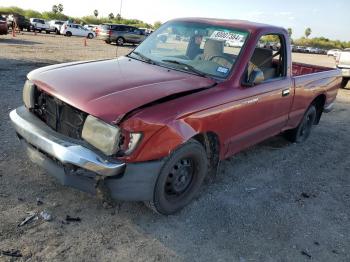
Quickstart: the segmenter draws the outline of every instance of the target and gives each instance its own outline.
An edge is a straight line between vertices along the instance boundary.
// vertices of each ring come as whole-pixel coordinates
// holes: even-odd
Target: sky
[[[0,6],[17,6],[26,9],[32,9],[40,11],[51,11],[52,5],[62,3],[64,7],[64,14],[72,16],[82,16],[91,15],[96,8],[99,12],[100,16],[106,16],[112,12],[115,14],[119,13],[121,1],[122,1],[122,16],[126,18],[135,18],[152,24],[156,21],[165,22],[173,18],[186,17],[207,17],[231,19],[240,19],[271,24],[293,29],[293,38],[298,38],[304,35],[305,30],[308,26],[312,29],[312,33],[311,37],[323,36],[332,39],[338,39],[344,41],[350,41],[350,33],[349,0],[291,0],[287,1],[245,0],[157,0],[150,1],[142,0],[87,0],[82,1],[66,0],[0,0]]]

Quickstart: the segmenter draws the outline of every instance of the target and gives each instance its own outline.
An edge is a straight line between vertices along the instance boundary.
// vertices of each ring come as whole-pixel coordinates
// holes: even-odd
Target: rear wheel
[[[315,105],[312,104],[308,109],[304,115],[304,116],[299,125],[294,129],[289,130],[285,132],[285,135],[288,140],[292,142],[299,143],[304,142],[309,136],[311,132],[312,126],[315,124],[317,115],[317,111]]]
[[[125,41],[122,37],[118,37],[116,41],[116,44],[120,46],[123,46],[125,42]]]
[[[72,35],[73,34],[69,31],[67,31],[65,35],[68,37],[71,37]]]
[[[50,34],[50,31],[46,31],[46,34]]]
[[[201,144],[195,140],[191,140],[185,144],[171,154],[166,160],[161,170],[155,186],[153,200],[146,203],[147,206],[159,213],[166,215],[172,214],[180,210],[192,201],[192,199],[196,196],[207,172],[208,166],[208,162],[205,150]]]
[[[349,81],[349,78],[342,78],[341,86],[339,87],[343,88],[347,88],[346,87]]]
[[[92,39],[93,38],[93,34],[91,33],[90,32],[87,36],[88,39]]]

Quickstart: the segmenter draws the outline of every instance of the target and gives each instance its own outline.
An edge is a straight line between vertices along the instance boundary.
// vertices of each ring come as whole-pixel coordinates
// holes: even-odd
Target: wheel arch
[[[199,133],[195,135],[195,136],[191,138],[194,139],[198,141],[204,148],[206,152],[208,160],[209,165],[209,170],[215,172],[218,166],[220,158],[220,141],[219,137],[215,132],[209,131],[210,132]]]

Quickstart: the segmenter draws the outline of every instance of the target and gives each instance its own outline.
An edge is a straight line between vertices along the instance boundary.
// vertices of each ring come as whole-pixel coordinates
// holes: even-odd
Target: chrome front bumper
[[[124,171],[126,164],[122,162],[108,160],[108,159],[81,145],[69,141],[62,135],[54,131],[43,122],[30,112],[23,106],[11,111],[10,116],[12,123],[18,135],[26,141],[26,142],[52,158],[60,161],[63,165],[68,164],[76,166],[106,177],[118,175]]]

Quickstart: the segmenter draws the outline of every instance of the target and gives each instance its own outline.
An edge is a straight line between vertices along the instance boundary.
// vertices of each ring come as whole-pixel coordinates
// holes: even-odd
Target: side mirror
[[[265,80],[264,78],[264,74],[260,69],[256,68],[251,72],[249,79],[248,78],[248,82],[249,86],[253,86],[261,83]]]

